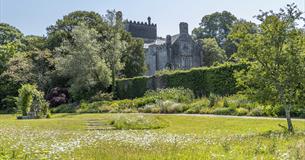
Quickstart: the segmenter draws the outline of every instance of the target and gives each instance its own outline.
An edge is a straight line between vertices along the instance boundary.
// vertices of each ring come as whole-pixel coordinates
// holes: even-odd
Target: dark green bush
[[[1,113],[17,113],[18,109],[16,103],[17,102],[16,97],[8,96],[6,98],[2,99],[0,104],[1,106]]]

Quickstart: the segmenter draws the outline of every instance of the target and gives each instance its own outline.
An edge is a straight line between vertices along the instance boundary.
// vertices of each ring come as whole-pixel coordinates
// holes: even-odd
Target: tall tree
[[[218,45],[217,41],[213,38],[208,38],[201,40],[201,41],[203,52],[203,59],[202,59],[204,66],[211,66],[215,63],[223,63],[227,58],[224,50],[218,46]]]
[[[236,38],[240,40],[237,56],[240,60],[244,60],[252,62],[247,71],[243,71],[236,74],[238,84],[246,88],[246,91],[250,96],[258,99],[264,103],[275,103],[282,106],[285,110],[287,121],[288,131],[293,132],[293,127],[290,113],[292,108],[296,106],[303,101],[302,94],[304,94],[305,84],[305,40],[304,31],[297,28],[296,21],[302,19],[301,13],[295,4],[287,5],[286,9],[281,9],[279,13],[269,12],[263,12],[257,18],[263,22],[259,26],[259,31],[255,34],[251,34],[246,31],[242,31],[236,34]]]
[[[105,56],[101,51],[101,45],[97,42],[98,34],[94,29],[90,29],[84,25],[79,26],[74,28],[71,33],[73,42],[72,44],[71,41],[64,41],[61,47],[56,49],[60,56],[57,59],[56,70],[61,74],[70,77],[69,83],[70,85],[70,91],[72,95],[76,100],[87,99],[94,95],[96,93],[101,90],[105,90],[108,86],[110,81],[110,70],[107,66],[104,57]],[[61,54],[61,52],[65,52],[65,55]]]
[[[131,78],[136,76],[140,76],[144,74],[146,70],[145,64],[144,47],[143,49],[144,43],[145,42],[141,39],[131,39],[127,44],[126,48],[123,53],[122,57],[122,61],[125,65],[122,71],[123,76],[128,77],[126,78]]]
[[[107,28],[107,23],[103,22],[103,18],[99,14],[95,12],[81,11],[74,11],[76,12],[72,12],[67,15],[66,15],[61,19],[57,20],[56,24],[52,25],[47,28],[47,33],[48,37],[47,46],[50,50],[54,50],[54,48],[59,47],[64,40],[67,40],[72,42],[73,39],[71,34],[73,29],[78,26],[79,26],[81,22],[83,24],[89,28],[93,28],[97,30],[97,28],[102,28],[102,29],[99,30],[104,30],[103,28]]]
[[[227,39],[227,37],[231,30],[232,25],[237,21],[237,18],[231,13],[227,11],[222,11],[224,12],[216,12],[212,14],[204,16],[202,19],[199,27],[194,29],[192,33],[194,38],[200,40],[198,39],[211,38],[215,38],[220,46],[220,47],[224,49],[229,56],[236,51],[235,46],[234,44]]]
[[[121,36],[120,32],[122,32],[123,28],[122,14],[121,12],[117,12],[114,10],[112,11],[108,10],[106,16],[105,14],[105,18],[110,26],[114,28],[110,32],[111,37],[112,37],[105,47],[106,47],[105,57],[108,65],[112,72],[111,76],[112,78],[112,90],[113,94],[115,92],[115,88],[116,82],[115,82],[118,72],[123,69],[124,65],[124,63],[122,63],[122,54],[125,48],[126,44],[126,42],[121,40]]]
[[[57,20],[56,24],[48,27],[47,47],[52,51],[57,47],[59,47],[64,40],[67,40],[73,43],[73,40],[71,34],[72,30],[81,23],[82,23],[89,28],[95,29],[98,33],[97,42],[103,44],[108,44],[114,37],[114,32],[120,35],[120,41],[124,42],[126,46],[123,50],[121,62],[125,63],[129,63],[124,68],[122,64],[121,66],[122,72],[120,72],[121,76],[127,77],[131,77],[135,75],[140,75],[144,74],[145,70],[144,59],[141,58],[144,57],[144,50],[139,48],[144,46],[138,41],[135,40],[129,33],[124,30],[124,25],[121,19],[119,30],[115,29],[116,25],[116,11],[110,11],[103,17],[97,13],[93,12],[81,11],[75,11],[65,16],[61,19]],[[102,49],[103,53],[107,52],[112,46],[111,45]],[[29,37],[30,43],[33,41],[40,40],[36,37]],[[42,41],[38,41],[40,46],[43,45]],[[120,11],[120,16],[122,20],[122,15]],[[128,71],[133,70],[132,74]],[[137,62],[133,62],[136,58]],[[113,18],[112,22],[109,21]]]

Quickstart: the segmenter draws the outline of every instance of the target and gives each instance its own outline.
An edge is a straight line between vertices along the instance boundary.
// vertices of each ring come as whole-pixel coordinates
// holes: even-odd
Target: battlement
[[[130,20],[129,22],[128,19],[126,23],[130,25],[140,25],[144,27],[156,27],[157,25],[158,24],[150,23],[150,24],[147,22],[133,21]]]
[[[148,17],[148,22],[130,21],[127,20],[125,23],[125,27],[126,31],[130,32],[133,37],[139,38],[143,38],[145,42],[153,41],[157,39],[157,24],[151,23],[151,19],[152,18]]]

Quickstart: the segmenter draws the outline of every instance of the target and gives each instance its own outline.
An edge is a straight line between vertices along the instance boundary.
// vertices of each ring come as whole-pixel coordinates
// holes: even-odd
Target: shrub
[[[156,105],[157,108],[160,108],[160,113],[180,113],[184,112],[184,108],[182,104],[181,103],[177,103],[172,101],[159,101]]]
[[[187,108],[186,113],[191,114],[200,113],[200,109],[201,110],[204,108],[208,107],[209,103],[209,100],[206,98],[202,98],[200,99],[195,101],[188,105],[187,104]]]
[[[209,108],[203,108],[198,112],[201,114],[213,114],[213,109]]]
[[[224,100],[223,107],[225,108],[229,108],[230,106],[226,98]]]
[[[158,129],[163,128],[168,126],[168,123],[164,120],[158,117],[151,116],[135,115],[121,115],[119,116],[114,118],[110,123],[110,125],[114,126],[117,129],[124,129],[122,130],[130,129],[134,130],[151,129]]]
[[[248,115],[249,112],[250,111],[244,108],[237,108],[236,110],[236,114],[235,115],[239,116],[243,116]]]
[[[51,108],[59,106],[59,105],[68,103],[69,97],[68,89],[64,88],[54,87],[56,88],[52,88],[48,94],[46,96],[47,101],[51,104],[50,105]]]
[[[263,116],[264,114],[262,109],[260,108],[256,108],[252,109],[248,115],[251,116]]]
[[[51,109],[51,112],[54,113],[75,113],[77,109],[77,107],[72,104],[64,104],[60,105],[56,107]]]
[[[173,88],[161,89],[157,89],[157,91],[151,90],[146,92],[144,96],[145,97],[149,97],[153,98],[157,100],[172,100],[181,103],[187,103],[191,102],[194,98],[194,94],[190,89],[186,89],[179,87],[181,88]]]
[[[79,113],[98,113],[100,112],[99,107],[99,106],[93,103],[90,103],[82,102],[80,105],[78,110],[76,111]]]
[[[220,97],[215,94],[211,93],[208,98],[209,99],[209,103],[208,107],[212,107],[219,101]]]
[[[98,92],[95,96],[91,97],[91,101],[111,101],[113,98],[113,93],[109,93],[101,92],[102,91]]]
[[[264,115],[268,116],[277,117],[278,116],[277,111],[276,111],[274,106],[270,105],[264,105],[263,107],[263,111]]]
[[[144,113],[160,113],[161,111],[160,107],[156,106],[156,104],[149,104],[151,105],[145,105],[143,108],[139,108],[138,111]]]
[[[16,97],[8,96],[7,97],[1,100],[1,104],[0,105],[2,105],[1,108],[4,114],[5,113],[16,113],[18,111],[17,104],[16,106],[17,99]]]
[[[235,111],[234,109],[230,108],[215,108],[212,112],[212,114],[221,115],[233,115]]]

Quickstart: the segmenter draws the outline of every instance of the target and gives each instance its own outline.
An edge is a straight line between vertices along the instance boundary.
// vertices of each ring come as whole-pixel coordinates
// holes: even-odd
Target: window
[[[182,67],[186,69],[188,69],[192,67],[192,57],[182,57]]]

